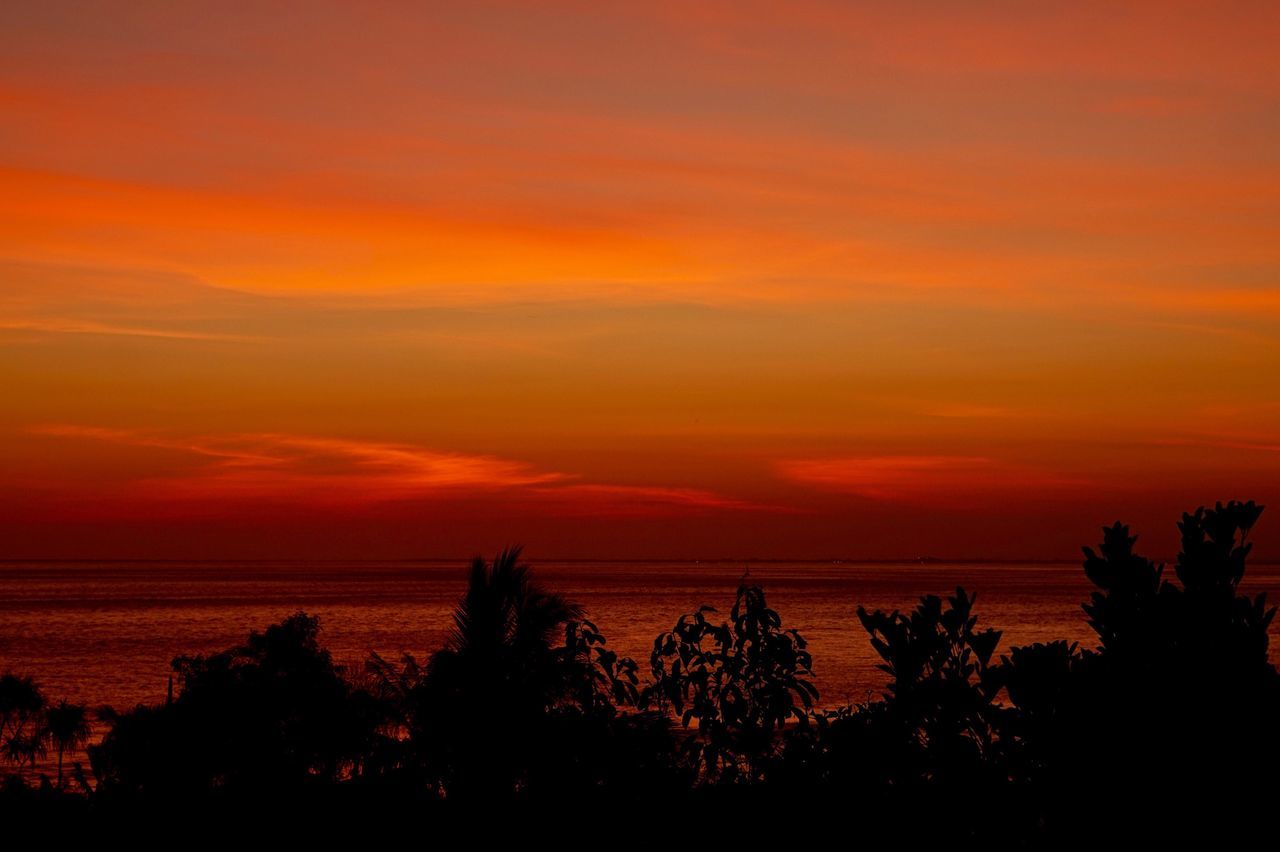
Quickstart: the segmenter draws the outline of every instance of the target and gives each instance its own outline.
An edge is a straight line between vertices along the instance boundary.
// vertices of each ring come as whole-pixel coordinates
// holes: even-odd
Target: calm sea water
[[[339,662],[357,662],[371,651],[394,656],[405,650],[423,658],[440,645],[464,582],[465,566],[458,563],[304,563],[0,562],[0,670],[33,674],[51,698],[120,707],[164,699],[170,660],[177,654],[215,651],[242,641],[247,633],[301,609],[321,617],[322,638]],[[855,615],[856,607],[906,608],[924,593],[946,594],[960,584],[977,591],[979,623],[1004,630],[1001,647],[1057,638],[1091,642],[1080,606],[1090,590],[1079,564],[931,564],[535,562],[538,581],[583,604],[617,651],[645,663],[654,635],[672,626],[680,615],[706,603],[726,614],[745,566],[783,618],[784,626],[797,628],[810,640],[823,706],[863,700],[883,689],[885,679]],[[1248,584],[1251,590],[1280,589],[1280,566],[1252,566]]]

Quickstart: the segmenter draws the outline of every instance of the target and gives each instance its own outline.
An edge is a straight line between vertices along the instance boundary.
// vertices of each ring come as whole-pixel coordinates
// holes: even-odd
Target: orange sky
[[[159,4],[43,2],[0,7],[0,557],[458,556],[523,541],[533,556],[710,557],[1070,556],[1107,521],[1130,519],[1158,553],[1172,550],[1175,512],[1221,498],[1280,503],[1280,14],[1277,4],[775,3]]]

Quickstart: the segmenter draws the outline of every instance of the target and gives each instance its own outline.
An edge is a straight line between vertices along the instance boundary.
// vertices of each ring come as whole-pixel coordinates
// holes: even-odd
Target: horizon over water
[[[183,654],[212,653],[243,642],[247,635],[300,610],[321,617],[321,641],[340,664],[359,665],[372,651],[392,659],[407,651],[424,660],[443,643],[466,578],[465,561],[253,560],[212,561],[0,560],[0,670],[33,675],[50,698],[123,708],[164,699],[172,658]],[[856,607],[909,609],[922,594],[950,595],[958,584],[977,592],[978,625],[1004,631],[997,655],[1013,646],[1060,638],[1092,645],[1094,639],[1080,607],[1092,589],[1079,562],[908,562],[529,560],[536,580],[582,605],[618,654],[635,657],[645,674],[654,636],[672,627],[680,615],[710,604],[727,620],[740,578],[762,585],[786,628],[798,629],[810,644],[821,707],[871,699],[884,689],[887,679],[856,617]],[[1250,593],[1280,589],[1280,564],[1251,564],[1241,588]]]

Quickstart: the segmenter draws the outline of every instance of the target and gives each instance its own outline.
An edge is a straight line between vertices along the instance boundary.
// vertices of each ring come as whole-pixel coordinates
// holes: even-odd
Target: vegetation
[[[742,584],[738,589],[729,624],[707,620],[716,610],[705,606],[693,613],[681,616],[672,631],[656,637],[651,658],[652,684],[644,690],[639,705],[675,715],[685,729],[696,722],[696,735],[686,739],[682,751],[692,762],[692,770],[705,782],[759,781],[770,757],[775,756],[780,745],[779,734],[792,719],[805,726],[818,692],[810,680],[812,660],[802,636],[794,630],[782,630],[780,615],[767,606],[763,589]]]
[[[180,802],[280,801],[409,802],[438,811],[547,804],[590,812],[618,831],[629,805],[644,805],[655,825],[690,815],[736,813],[743,821],[798,820],[863,805],[882,828],[908,838],[1034,845],[1043,841],[1113,839],[1118,826],[1179,838],[1194,829],[1242,831],[1260,824],[1280,748],[1280,679],[1267,654],[1274,606],[1238,593],[1261,506],[1232,503],[1183,515],[1175,575],[1133,552],[1136,540],[1122,524],[1106,528],[1098,550],[1085,548],[1084,571],[1096,588],[1082,607],[1098,643],[1087,649],[1061,640],[999,651],[1001,632],[980,625],[973,593],[925,597],[909,612],[855,611],[890,681],[880,700],[820,711],[807,644],[745,576],[726,620],[708,606],[682,616],[654,641],[646,682],[636,661],[618,656],[578,606],[539,586],[514,549],[474,563],[447,643],[427,661],[373,657],[358,671],[336,665],[318,642],[318,620],[299,613],[222,653],[174,660],[178,689],[164,704],[99,714],[108,731],[89,751],[90,770],[75,762],[76,798],[94,808]],[[53,750],[57,782],[41,775],[46,795],[65,800],[63,761],[88,742],[90,716],[82,706],[48,702],[29,676],[0,677],[0,748],[15,771],[1,802],[29,791],[37,764]]]

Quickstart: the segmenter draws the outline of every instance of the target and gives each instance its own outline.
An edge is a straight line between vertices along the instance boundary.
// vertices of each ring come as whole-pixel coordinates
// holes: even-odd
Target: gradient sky
[[[1105,522],[1131,520],[1156,554],[1172,552],[1177,511],[1224,498],[1280,503],[1280,11],[1274,3],[796,3],[4,3],[0,20],[0,557],[454,557],[523,541],[533,557],[1071,557]],[[1280,524],[1264,515],[1260,554],[1280,555]]]

